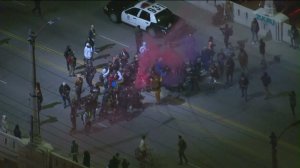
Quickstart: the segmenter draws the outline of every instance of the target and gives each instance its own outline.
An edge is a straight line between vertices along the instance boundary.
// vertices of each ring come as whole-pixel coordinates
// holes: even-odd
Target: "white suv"
[[[121,21],[135,27],[139,26],[139,28],[143,30],[148,31],[149,34],[153,36],[161,34],[166,34],[175,23],[178,19],[179,17],[174,14],[166,7],[158,3],[152,3],[145,1],[141,1],[134,6],[122,11],[121,16]]]

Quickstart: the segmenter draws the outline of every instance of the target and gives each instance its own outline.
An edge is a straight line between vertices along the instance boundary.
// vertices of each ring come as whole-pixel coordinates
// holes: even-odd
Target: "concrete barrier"
[[[21,139],[0,131],[0,159],[7,160],[14,162],[18,165],[18,168],[86,168],[83,165],[72,161],[71,159],[60,155],[56,153],[49,149],[49,147],[45,147],[47,143],[39,144],[35,147],[32,147],[29,142],[29,139]]]
[[[5,158],[10,160],[15,161],[17,160],[18,152],[19,149],[24,147],[28,144],[29,140],[27,139],[20,139],[16,137],[9,134],[5,133],[1,131],[0,132],[0,157]]]

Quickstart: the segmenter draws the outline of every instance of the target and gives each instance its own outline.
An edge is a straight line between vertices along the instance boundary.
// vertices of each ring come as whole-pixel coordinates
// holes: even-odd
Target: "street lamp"
[[[278,167],[277,156],[277,148],[276,150],[278,142],[278,141],[287,130],[291,128],[300,124],[300,120],[297,121],[291,124],[287,127],[280,133],[278,137],[276,135],[273,131],[270,136],[270,141],[271,139],[270,143],[272,146],[272,168],[276,168]]]
[[[37,106],[37,102],[36,85],[36,70],[35,51],[35,41],[39,34],[47,25],[51,25],[57,22],[61,18],[56,18],[54,19],[49,21],[41,27],[37,33],[35,33],[30,29],[29,28],[28,37],[27,41],[28,40],[31,47],[32,59],[32,93],[30,94],[32,97],[32,106],[31,125],[31,133],[30,142],[34,144],[35,144],[39,143],[41,139],[40,132],[39,114]]]

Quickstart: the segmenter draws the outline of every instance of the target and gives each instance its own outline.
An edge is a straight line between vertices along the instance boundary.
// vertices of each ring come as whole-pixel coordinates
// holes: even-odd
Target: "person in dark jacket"
[[[59,88],[59,92],[63,100],[64,104],[64,108],[65,108],[67,107],[66,102],[67,101],[68,101],[68,105],[72,104],[71,103],[70,98],[70,88],[68,84],[65,83],[67,82],[63,82],[60,86]]]
[[[74,139],[72,142],[71,149],[71,153],[73,161],[78,162],[78,145]]]
[[[291,47],[295,49],[297,48],[296,39],[298,38],[299,34],[298,30],[295,24],[293,24],[292,23],[291,28],[289,31],[289,34],[291,42],[290,48]]]
[[[295,91],[291,91],[289,94],[289,100],[291,109],[294,117],[295,117],[296,113],[295,115],[296,100],[296,95]]]
[[[93,66],[86,66],[85,73],[86,81],[90,88],[90,91],[92,91],[93,87],[93,83],[92,83],[94,76],[96,72],[96,68]]]
[[[241,68],[243,72],[247,72],[248,70],[248,56],[246,52],[243,48],[240,48],[240,52],[239,53],[238,58]]]
[[[69,56],[74,55],[74,53],[71,48],[70,45],[67,45],[67,46],[64,52],[64,56],[66,61],[67,69],[69,72],[70,70],[70,65],[68,60]]]
[[[19,125],[17,124],[14,129],[14,136],[20,138],[21,140],[21,132],[19,128]]]
[[[40,112],[42,108],[43,97],[41,89],[40,84],[38,81],[36,84],[36,94],[37,100],[38,112]]]
[[[232,84],[233,80],[233,75],[235,66],[234,59],[233,61],[232,57],[229,57],[226,62],[226,82]]]
[[[260,39],[259,49],[260,53],[261,54],[263,59],[265,58],[265,47],[266,47],[265,43],[263,39]]]
[[[82,76],[79,74],[78,73],[75,83],[75,90],[77,102],[79,109],[81,106],[81,96],[82,92],[83,80]]]
[[[40,3],[41,0],[34,0],[35,7],[32,9],[33,14],[34,12],[35,14],[37,10],[39,16],[41,16],[41,9],[40,5],[41,1]]]
[[[90,154],[86,149],[84,152],[83,161],[83,165],[87,167],[90,167]]]
[[[254,18],[251,23],[251,27],[252,37],[252,44],[255,44],[258,40],[259,25],[259,24],[256,18]]]
[[[88,35],[89,38],[94,42],[96,37],[96,33],[94,25],[91,25],[90,28]]]
[[[135,36],[137,51],[138,54],[139,52],[139,50],[142,45],[143,39],[143,33],[139,26],[137,26],[135,30]]]
[[[225,24],[225,27],[221,27],[220,29],[222,32],[224,36],[224,39],[225,47],[228,48],[229,42],[229,37],[232,36],[233,32],[232,27],[229,27],[228,24]]]
[[[263,72],[265,73],[261,76],[261,80],[264,87],[265,93],[265,99],[267,99],[270,95],[269,86],[271,82],[271,78],[267,72]]]
[[[116,153],[113,157],[109,162],[108,168],[118,168],[120,163],[119,154],[120,153]]]
[[[124,158],[122,161],[122,168],[129,168],[130,163],[129,163],[127,159]]]
[[[182,165],[183,164],[182,160],[184,159],[184,160],[187,165],[188,161],[188,160],[185,155],[185,151],[187,147],[185,140],[183,139],[181,135],[179,135],[178,138],[178,150],[179,158],[180,160],[179,165]]]
[[[76,58],[73,52],[71,52],[67,57],[67,63],[69,66],[69,75],[70,77],[74,77],[75,75],[75,71],[74,73],[76,66]]]
[[[239,80],[239,85],[242,93],[242,97],[245,97],[245,101],[247,101],[247,91],[249,82],[247,76],[243,73],[242,73]]]
[[[75,102],[76,101],[72,101],[71,110],[70,114],[70,118],[72,125],[72,127],[71,132],[77,129],[75,128],[77,127],[76,124],[77,110],[77,105],[78,107],[77,101]]]

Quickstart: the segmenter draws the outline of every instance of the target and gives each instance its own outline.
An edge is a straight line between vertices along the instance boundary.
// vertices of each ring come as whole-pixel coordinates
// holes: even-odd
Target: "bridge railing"
[[[62,156],[53,152],[51,152],[50,155],[50,160],[49,164],[50,164],[49,168],[87,168],[81,164],[75,162],[68,158]]]
[[[21,139],[4,132],[0,131],[0,150],[3,155],[12,156],[11,160],[12,159],[16,160],[18,158],[13,156],[18,156],[18,151],[19,149],[24,147],[29,143],[29,139]]]
[[[19,150],[21,150],[25,148],[29,143],[29,139],[21,139],[7,133],[0,131],[0,157],[16,162],[21,162],[28,167],[32,166],[33,168],[36,164],[40,164],[37,162],[32,162],[30,156],[32,157],[38,157],[33,155],[37,155],[41,157],[40,159],[45,161],[40,166],[40,168],[46,167],[44,168],[84,168],[86,167],[81,164],[77,163],[73,161],[69,158],[62,156],[54,152],[38,153],[40,152],[33,154],[33,153],[29,156],[27,155],[30,158],[19,158]]]

